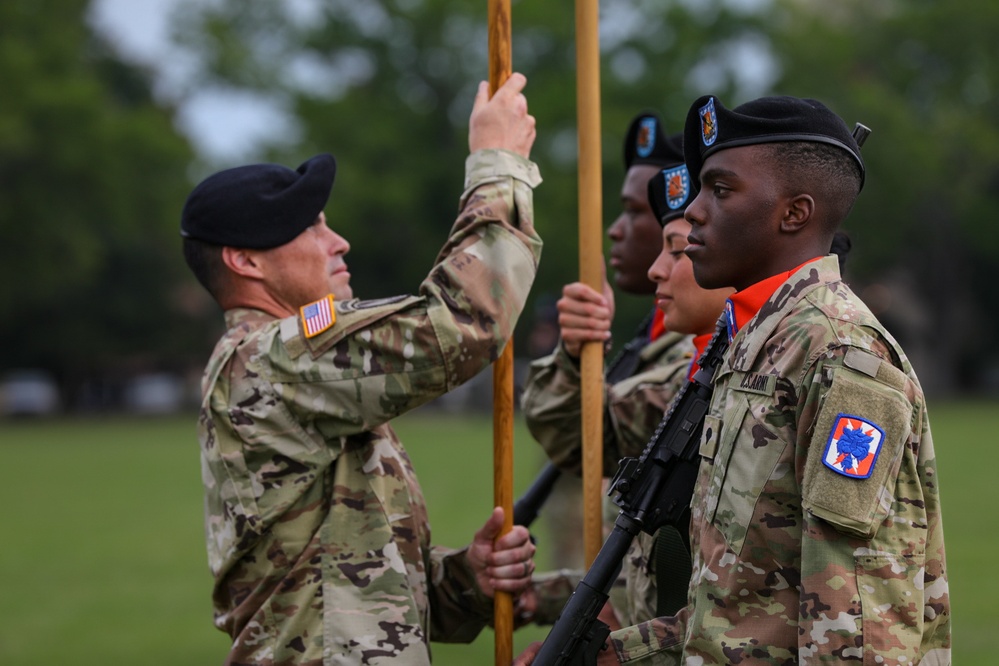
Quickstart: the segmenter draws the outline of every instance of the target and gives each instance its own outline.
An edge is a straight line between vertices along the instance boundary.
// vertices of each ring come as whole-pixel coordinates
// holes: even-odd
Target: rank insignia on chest
[[[319,300],[304,306],[301,309],[301,316],[304,333],[306,338],[311,338],[329,329],[335,322],[336,318],[333,306],[333,295],[328,295]]]
[[[827,467],[844,476],[860,479],[868,478],[872,472],[885,436],[883,430],[875,424],[859,417],[839,413],[834,422],[823,455],[823,462]]]

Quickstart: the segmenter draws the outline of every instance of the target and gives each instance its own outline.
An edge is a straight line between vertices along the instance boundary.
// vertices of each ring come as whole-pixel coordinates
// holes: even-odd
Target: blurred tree
[[[993,34],[999,22],[999,5],[972,0],[938,3],[925,0],[825,3],[785,0],[774,15],[774,46],[783,69],[776,87],[784,93],[822,98],[849,122],[860,121],[874,130],[863,150],[868,169],[867,185],[846,227],[856,241],[849,272],[867,286],[860,292],[903,343],[925,382],[938,391],[974,386],[986,380],[985,372],[999,367],[999,351],[990,348],[998,333],[999,294],[990,285],[999,264],[999,232],[993,220],[999,201],[999,103],[999,67]]]
[[[298,122],[298,134],[274,137],[266,153],[273,159],[293,166],[315,152],[330,151],[339,159],[337,182],[327,212],[331,225],[352,242],[351,268],[357,295],[367,298],[412,290],[428,269],[455,214],[467,145],[467,120],[477,82],[487,77],[486,0],[472,3],[443,0],[394,0],[303,2],[221,0],[210,5],[192,0],[177,15],[176,38],[195,52],[203,70],[193,85],[245,88],[281,99]],[[689,101],[708,84],[717,92],[755,88],[743,80],[740,68],[720,55],[762,45],[761,14],[716,1],[692,6],[643,0],[602,1],[604,211],[609,223],[617,213],[623,170],[621,146],[628,123],[637,112],[653,107],[662,113],[672,131],[680,131]],[[578,277],[574,10],[571,4],[513,2],[513,69],[527,74],[529,107],[538,120],[539,136],[532,156],[539,164],[545,181],[535,194],[537,225],[547,244],[533,298],[549,298]],[[619,298],[619,340],[626,340],[651,303],[645,299]],[[530,328],[530,307],[517,333],[522,339]],[[704,77],[691,76],[699,65]]]
[[[194,156],[191,148],[172,126],[170,109],[159,106],[150,93],[150,74],[121,61],[87,28],[85,0],[9,0],[0,5],[0,78],[4,83],[4,101],[0,108],[0,232],[6,240],[0,247],[0,343],[0,369],[28,365],[56,371],[64,378],[79,379],[94,372],[179,362],[194,354],[203,357],[207,323],[204,300],[192,289],[193,299],[183,294],[190,285],[179,251],[176,216],[188,188],[187,169]]]

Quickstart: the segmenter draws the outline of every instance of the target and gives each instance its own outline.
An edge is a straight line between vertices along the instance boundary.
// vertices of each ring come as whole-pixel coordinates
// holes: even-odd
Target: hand
[[[471,152],[492,148],[510,150],[528,159],[536,136],[536,119],[528,114],[527,99],[521,92],[526,84],[526,77],[514,72],[490,99],[489,94],[489,85],[486,81],[480,82],[469,121],[469,147]]]
[[[512,666],[530,666],[533,662],[542,645],[542,642],[532,642],[520,655],[516,657],[512,663]]]
[[[622,626],[610,602],[608,600],[603,607],[597,617],[597,619],[606,624],[613,631],[620,630]]]
[[[613,293],[605,278],[603,284],[603,294],[598,293],[590,287],[580,282],[569,284],[563,288],[562,297],[556,303],[562,343],[566,351],[571,357],[576,358],[580,356],[583,343],[592,341],[605,342],[611,338],[611,323],[614,312],[614,300]]]
[[[528,588],[535,565],[533,561],[535,546],[531,543],[529,531],[525,527],[516,525],[506,534],[496,539],[503,526],[504,514],[502,507],[495,507],[489,519],[476,533],[466,553],[467,562],[474,572],[480,588],[487,596],[493,597],[496,590],[517,594]]]

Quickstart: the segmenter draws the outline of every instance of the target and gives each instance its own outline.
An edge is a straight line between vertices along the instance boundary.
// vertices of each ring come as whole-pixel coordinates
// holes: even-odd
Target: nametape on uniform
[[[884,441],[885,434],[881,427],[863,418],[840,413],[834,421],[824,452],[823,461],[826,466],[836,472],[849,478],[864,479],[870,477]]]
[[[333,296],[330,294],[319,300],[301,307],[301,315],[304,333],[306,338],[311,338],[327,330],[332,327],[336,320],[336,316],[333,307]]]

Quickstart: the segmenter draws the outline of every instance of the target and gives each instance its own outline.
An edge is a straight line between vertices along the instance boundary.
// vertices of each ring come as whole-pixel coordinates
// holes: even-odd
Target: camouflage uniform
[[[686,608],[677,615],[613,632],[612,640],[622,662],[671,664],[798,663],[860,661],[866,664],[950,664],[950,613],[935,458],[923,394],[911,366],[894,339],[840,279],[836,257],[829,256],[799,268],[737,334],[720,372],[701,442],[702,461],[693,500],[691,533],[695,567]],[[869,478],[852,478],[832,470],[827,456],[838,424],[845,414],[860,424],[878,424],[884,434]]]
[[[673,398],[682,386],[693,355],[692,337],[668,332],[640,349],[634,375],[613,383],[605,383],[604,474],[612,477],[622,456],[637,456],[643,451]],[[578,362],[570,357],[560,345],[554,353],[532,363],[522,402],[527,424],[532,434],[557,466],[581,474],[581,381]],[[623,624],[634,624],[656,616],[657,598],[652,536],[642,533],[633,542],[626,557],[623,572],[626,593],[622,594],[619,587],[612,591],[612,603]],[[575,586],[551,575],[534,580],[542,608],[534,618],[539,625],[553,623]],[[617,514],[616,506],[610,505],[610,523]],[[579,575],[569,579],[570,583],[578,581]]]
[[[491,616],[491,601],[479,589],[461,551],[432,547],[424,501],[408,456],[387,422],[465,382],[494,360],[511,334],[535,275],[541,244],[532,225],[532,189],[540,180],[535,166],[511,153],[491,150],[469,156],[459,218],[418,296],[337,303],[335,325],[314,337],[305,338],[301,317],[278,319],[258,310],[235,309],[225,312],[228,329],[216,347],[205,371],[199,428],[206,499],[206,531],[210,567],[216,582],[213,598],[216,625],[233,637],[230,664],[429,664],[429,641],[470,641]]]

